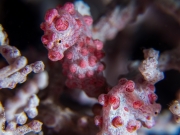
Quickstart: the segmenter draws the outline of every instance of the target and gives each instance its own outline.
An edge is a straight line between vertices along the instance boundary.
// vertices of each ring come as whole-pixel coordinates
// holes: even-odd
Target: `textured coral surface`
[[[179,135],[180,109],[180,97],[179,86],[180,82],[179,65],[179,51],[180,21],[179,17],[180,5],[179,1],[169,0],[133,0],[129,1],[117,0],[88,0],[84,1],[80,0],[76,1],[60,0],[0,0],[0,52],[1,56],[0,61],[0,128],[0,135],[36,135],[117,135]]]

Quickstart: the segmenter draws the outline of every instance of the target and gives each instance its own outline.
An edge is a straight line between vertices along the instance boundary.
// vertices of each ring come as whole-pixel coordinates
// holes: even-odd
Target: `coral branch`
[[[36,107],[39,103],[39,100],[35,94],[37,93],[39,89],[43,88],[48,85],[46,84],[49,82],[45,81],[46,79],[47,81],[47,77],[48,77],[46,72],[42,72],[42,73],[35,75],[39,77],[36,77],[30,81],[29,81],[22,87],[19,90],[16,94],[15,96],[10,99],[7,100],[5,105],[6,111],[5,109],[6,120],[9,121],[13,120],[14,117],[17,112],[18,109],[23,107],[25,105],[24,110],[30,118],[34,118],[37,114],[37,110]],[[21,114],[17,116],[17,121],[23,121],[23,123],[19,123],[19,124],[23,124],[25,123],[27,118],[26,117],[26,116]],[[41,84],[42,80],[44,80],[44,84],[44,86]],[[22,118],[24,120],[18,120]]]
[[[140,64],[139,69],[139,70],[143,76],[145,80],[152,84],[154,84],[159,81],[163,79],[164,77],[163,72],[160,72],[160,71],[158,67],[158,62],[159,52],[151,48],[152,49],[147,49],[143,50],[144,54],[144,56],[145,60]]]
[[[27,60],[26,57],[22,56],[21,55],[18,49],[14,47],[12,47],[8,45],[2,45],[4,46],[0,46],[0,52],[10,65],[5,67],[1,69],[0,70],[0,88],[9,88],[13,89],[16,85],[18,83],[24,83],[22,82],[26,81],[26,76],[32,71],[36,73],[40,72],[44,70],[44,65],[42,61],[38,61],[32,64],[28,65],[25,64],[27,64]]]
[[[0,132],[1,135],[23,135],[32,131],[35,132],[40,132],[41,130],[42,123],[36,120],[31,121],[31,122],[25,125],[16,127],[17,124],[15,122],[11,122],[7,124],[6,129],[5,126],[5,114],[4,109],[1,103],[0,104],[0,115],[1,113],[0,123],[1,127]]]
[[[155,123],[154,117],[159,113],[161,109],[161,105],[156,103],[157,96],[154,92],[155,88],[154,84],[162,79],[163,79],[163,73],[159,71],[158,66],[157,68],[158,63],[157,58],[158,60],[158,51],[151,49],[146,49],[144,52],[145,61],[144,59],[139,66],[139,63],[135,64],[135,68],[139,69],[139,72],[134,69],[130,66],[132,71],[128,73],[133,75],[131,75],[132,80],[128,80],[124,78],[121,78],[116,86],[111,89],[107,94],[101,94],[98,99],[99,103],[103,106],[102,115],[95,116],[95,124],[101,128],[100,135],[108,134],[137,135],[136,129],[137,131],[142,125],[148,128],[154,127]]]

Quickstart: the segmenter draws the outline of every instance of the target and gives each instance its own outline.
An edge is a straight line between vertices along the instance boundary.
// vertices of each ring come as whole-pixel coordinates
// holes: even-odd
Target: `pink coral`
[[[155,122],[153,117],[157,115],[160,111],[161,110],[161,106],[160,105],[155,103],[156,99],[152,99],[150,95],[155,95],[152,90],[148,87],[148,85],[137,83],[135,84],[133,81],[125,79],[120,79],[118,85],[117,85],[110,90],[108,94],[101,94],[98,99],[100,104],[103,105],[102,114],[102,116],[96,116],[95,119],[95,123],[101,127],[101,131],[98,133],[103,135],[106,134],[111,135],[116,134],[129,135],[127,134],[136,135],[136,130],[140,128],[141,127],[141,123],[146,127],[150,128],[154,126]]]
[[[41,29],[45,32],[41,40],[48,50],[48,56],[50,60],[55,61],[61,60],[64,75],[67,77],[66,86],[72,89],[83,89],[87,95],[93,97],[98,97],[99,103],[103,106],[101,114],[99,113],[95,118],[95,124],[100,126],[101,130],[98,134],[106,135],[116,134],[129,135],[127,134],[136,135],[136,130],[140,128],[142,125],[150,129],[155,123],[154,117],[160,112],[161,106],[156,103],[157,97],[155,90],[154,84],[162,79],[163,79],[163,73],[158,68],[158,51],[151,49],[144,50],[145,59],[139,66],[137,73],[132,75],[132,80],[120,79],[118,85],[114,87],[106,94],[108,86],[104,77],[103,76],[104,65],[101,61],[104,55],[103,50],[103,44],[101,41],[93,39],[91,33],[91,26],[93,21],[91,17],[86,15],[82,15],[77,11],[75,9],[73,3],[66,3],[64,6],[60,6],[55,9],[48,10],[45,16],[45,21],[41,25]],[[118,20],[123,20],[123,16],[127,16],[120,26],[118,28],[116,23],[112,23],[110,19],[117,19],[116,15],[120,12],[119,8],[116,8],[113,14],[107,19],[108,23],[107,29],[110,29],[113,25],[113,29],[108,33],[104,32],[102,38],[104,41],[109,38],[113,38],[119,30],[121,30],[131,20],[133,8],[129,12],[125,10]],[[49,116],[47,124],[51,127],[56,127],[56,120]],[[99,31],[104,31],[106,27],[100,27]]]
[[[163,79],[164,75],[159,69],[157,65],[158,65],[158,51],[152,49],[144,49],[144,55],[145,59],[141,63],[137,63],[136,67],[139,71],[134,70],[135,74],[131,71],[128,73],[133,75],[132,80],[128,80],[125,78],[121,78],[116,86],[115,86],[106,94],[101,94],[98,99],[99,103],[103,105],[102,114],[95,117],[95,123],[101,127],[100,135],[109,134],[133,135],[137,135],[136,130],[140,128],[142,125],[148,128],[154,127],[155,123],[154,116],[157,116],[161,109],[161,105],[156,103],[157,97],[155,93],[155,88],[154,84],[159,81]],[[126,75],[129,76],[131,75]]]
[[[159,81],[163,79],[164,77],[163,72],[160,72],[159,68],[158,67],[158,62],[159,52],[151,48],[152,49],[147,49],[143,50],[145,59],[141,64],[139,67],[139,70],[144,77],[145,79],[146,80],[151,83],[154,84]]]

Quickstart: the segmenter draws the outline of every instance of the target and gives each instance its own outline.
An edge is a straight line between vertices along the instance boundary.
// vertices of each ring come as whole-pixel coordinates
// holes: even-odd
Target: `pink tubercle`
[[[114,110],[118,108],[120,104],[120,100],[119,97],[111,95],[110,97],[109,95],[109,104],[111,104]]]
[[[58,11],[55,9],[51,9],[47,11],[45,15],[45,18],[44,18],[47,23],[50,24],[51,24],[56,16],[58,16]]]
[[[53,51],[49,51],[48,56],[49,59],[53,61],[57,61],[62,59],[64,56],[58,52]]]
[[[74,4],[69,2],[67,2],[66,4],[65,2],[64,9],[71,14],[74,14],[75,12]]]
[[[142,105],[143,106],[144,103],[142,101],[138,100],[139,101],[135,101],[133,104],[133,108],[135,109],[139,109]]]
[[[84,60],[80,60],[78,64],[81,68],[85,68],[87,66],[87,62]]]
[[[77,69],[77,66],[73,64],[71,65],[70,66],[70,71],[71,73],[75,73]]]
[[[95,66],[97,62],[97,58],[95,56],[91,56],[88,58],[89,66]]]
[[[113,118],[112,123],[113,126],[117,128],[118,128],[118,127],[123,125],[123,122],[120,116],[115,116],[117,117]]]
[[[107,94],[101,94],[98,98],[98,102],[102,105],[106,107],[108,105],[108,101],[109,97]]]
[[[157,99],[157,95],[153,93],[152,93],[148,95],[149,101],[152,105]]]
[[[58,18],[55,22],[55,28],[59,31],[65,31],[69,26],[69,25],[68,21],[67,21],[62,18]]]
[[[83,16],[83,18],[86,24],[90,26],[91,24],[92,26],[93,21],[92,17],[87,15]]]
[[[98,50],[102,50],[103,48],[103,44],[100,40],[96,39],[95,41],[94,39],[95,46],[96,44],[96,49]]]
[[[73,53],[69,51],[69,52],[66,53],[66,58],[70,60],[72,59],[73,55]]]
[[[92,77],[94,74],[94,72],[90,70],[86,72],[86,76],[88,77]]]
[[[127,92],[133,92],[135,87],[135,83],[133,81],[129,80],[130,81],[127,81],[125,85],[126,85],[126,88],[125,88]]]

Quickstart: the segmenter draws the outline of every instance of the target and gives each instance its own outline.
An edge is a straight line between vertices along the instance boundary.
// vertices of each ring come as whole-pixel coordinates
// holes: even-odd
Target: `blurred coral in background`
[[[180,135],[180,100],[179,92],[180,86],[180,57],[179,53],[180,49],[180,43],[179,39],[180,35],[180,2],[173,0],[86,0],[69,1],[64,0],[0,0],[0,55],[0,124],[1,126],[0,135],[32,135],[36,134],[41,135],[136,135]]]

